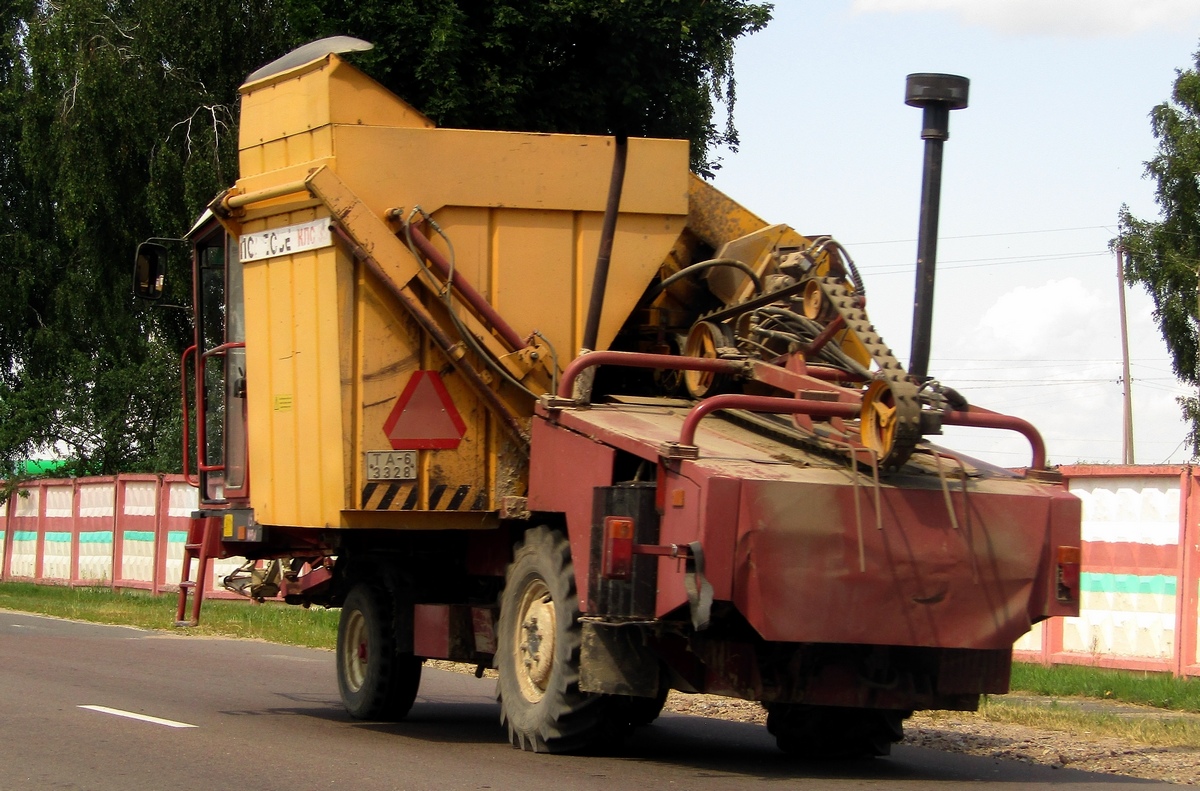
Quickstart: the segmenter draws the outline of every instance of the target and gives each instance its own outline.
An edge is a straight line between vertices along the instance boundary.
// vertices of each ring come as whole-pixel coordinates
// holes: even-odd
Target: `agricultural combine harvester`
[[[1025,421],[974,407],[926,374],[940,148],[949,111],[966,103],[966,80],[942,74],[909,77],[909,103],[926,108],[927,175],[914,365],[906,371],[865,313],[865,285],[841,244],[763,221],[689,172],[687,141],[441,129],[337,55],[363,43],[339,38],[311,44],[253,74],[241,88],[240,179],[215,199],[193,230],[195,344],[184,354],[184,400],[196,441],[184,468],[201,492],[186,546],[178,620],[197,622],[209,558],[247,558],[223,584],[253,598],[341,608],[336,671],[344,706],[356,719],[401,719],[414,703],[425,658],[497,669],[501,719],[514,746],[533,751],[578,751],[609,743],[659,715],[669,689],[761,701],[781,749],[816,756],[886,754],[914,709],[973,710],[981,694],[1007,691],[1013,642],[1039,620],[1077,613],[1081,506],[1047,465],[1042,439]],[[1021,432],[1032,446],[1029,467],[1013,473],[931,444],[943,424]],[[134,285],[144,297],[161,295],[167,250],[149,242],[138,249]]]

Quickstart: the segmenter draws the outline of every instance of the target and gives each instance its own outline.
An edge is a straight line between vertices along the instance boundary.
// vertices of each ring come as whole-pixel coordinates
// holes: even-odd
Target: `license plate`
[[[366,451],[366,479],[370,481],[377,480],[415,480],[417,476],[417,451],[413,450],[406,451]]]

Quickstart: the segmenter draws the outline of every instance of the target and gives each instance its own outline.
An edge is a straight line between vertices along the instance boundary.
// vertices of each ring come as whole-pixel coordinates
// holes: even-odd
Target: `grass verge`
[[[0,608],[99,623],[126,625],[150,629],[170,630],[181,635],[208,636],[233,636],[308,647],[333,649],[336,642],[338,611],[319,608],[306,609],[272,603],[259,605],[245,601],[209,600],[205,601],[200,626],[179,630],[174,625],[177,598],[172,595],[155,596],[143,591],[100,588],[45,586],[22,583],[1,583],[0,588]]]
[[[1152,746],[1200,749],[1200,720],[1191,717],[1170,715],[1125,717],[1109,713],[1085,710],[1056,701],[1049,704],[1021,702],[992,697],[981,702],[979,717],[992,722],[1014,724],[1040,729],[1060,731],[1086,736],[1105,736]]]
[[[1200,712],[1200,679],[1180,679],[1165,673],[1115,670],[1073,665],[1045,666],[1014,663],[1011,686],[1013,690],[1038,695],[1054,697],[1084,697],[1150,706],[1175,711]]]

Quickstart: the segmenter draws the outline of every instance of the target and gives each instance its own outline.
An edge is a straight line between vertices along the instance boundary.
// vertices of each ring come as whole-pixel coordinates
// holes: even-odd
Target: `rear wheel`
[[[347,712],[357,719],[380,720],[398,720],[406,716],[414,701],[420,680],[422,660],[409,654],[398,654],[394,618],[394,603],[384,590],[361,582],[353,588],[343,603],[339,624],[337,648],[337,672],[339,691]]]
[[[768,704],[767,728],[783,751],[806,759],[855,759],[889,755],[892,744],[903,739],[903,720],[911,713],[905,711],[791,704]]]
[[[501,602],[497,655],[501,717],[513,746],[536,752],[564,752],[591,749],[617,736],[607,714],[608,697],[580,691],[578,683],[581,630],[573,566],[566,537],[544,526],[528,531],[510,566]]]

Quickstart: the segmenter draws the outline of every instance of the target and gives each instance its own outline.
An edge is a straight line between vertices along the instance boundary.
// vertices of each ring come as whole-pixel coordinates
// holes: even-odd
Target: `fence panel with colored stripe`
[[[111,583],[114,579],[113,559],[115,504],[117,482],[115,478],[77,482],[77,496],[78,510],[75,520],[75,570],[71,580],[76,583],[94,585]]]
[[[1040,625],[1014,645],[1015,658],[1026,661],[1079,664],[1134,670],[1166,671],[1181,675],[1200,675],[1200,657],[1196,639],[1198,626],[1197,599],[1186,592],[1199,592],[1200,561],[1200,525],[1194,525],[1200,512],[1200,490],[1195,479],[1198,472],[1189,466],[1152,465],[1081,465],[1061,467],[1071,491],[1082,500],[1081,615],[1076,618],[1057,618]]]
[[[157,534],[160,492],[163,486],[161,476],[123,476],[118,479],[116,495],[117,510],[114,545],[115,584],[121,587],[155,590],[157,585],[156,568]]]
[[[73,579],[75,520],[75,483],[70,481],[51,481],[43,487],[44,507],[41,525],[42,548],[41,552],[42,566],[39,578],[45,581],[67,584]]]
[[[184,551],[191,514],[198,508],[198,490],[181,479],[163,482],[167,493],[167,518],[164,522],[165,530],[161,535],[160,546],[166,548],[162,558],[162,576],[160,580],[160,590],[177,590],[181,577]],[[224,559],[209,559],[205,588],[205,597],[241,599],[239,595],[226,590],[221,585],[223,578],[238,568],[245,561],[240,556]],[[190,576],[194,581],[197,577],[197,570],[193,563]]]
[[[164,518],[159,522],[158,545],[159,590],[176,590],[181,579],[182,563],[191,515],[198,507],[198,490],[181,480],[164,480],[161,508]],[[192,574],[194,580],[196,571],[193,567]]]
[[[1070,490],[1083,501],[1081,616],[1063,621],[1061,652],[1111,660],[1119,657],[1140,660],[1148,667],[1172,670],[1175,657],[1181,515],[1180,477],[1178,473],[1152,476],[1076,477],[1070,480]]]
[[[5,578],[18,579],[36,579],[39,572],[39,522],[42,498],[42,488],[35,485],[18,490],[7,504],[9,533],[5,571]]]

